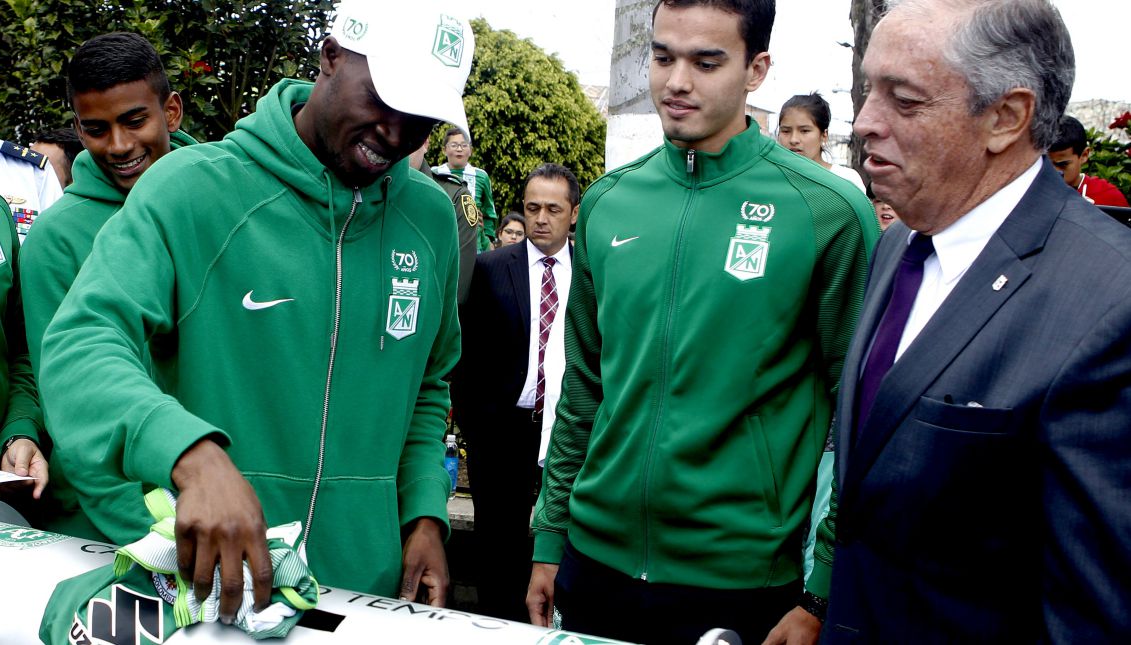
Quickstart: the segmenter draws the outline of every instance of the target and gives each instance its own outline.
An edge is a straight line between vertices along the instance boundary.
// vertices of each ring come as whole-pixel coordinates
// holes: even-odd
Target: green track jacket
[[[668,143],[635,162],[605,175],[587,190],[578,218],[573,280],[565,330],[567,366],[534,523],[536,561],[559,562],[566,535],[580,552],[628,575],[651,582],[729,589],[784,585],[801,578],[802,530],[810,514],[816,471],[831,422],[837,382],[865,289],[869,253],[880,232],[870,205],[858,188],[775,144],[752,124],[717,154],[689,151]],[[826,598],[832,545],[824,544],[809,589]]]
[[[120,478],[172,488],[171,470],[182,453],[203,436],[217,438],[256,490],[269,526],[306,519],[321,467],[307,551],[312,571],[325,584],[385,595],[396,593],[400,581],[402,527],[425,515],[447,522],[446,504],[450,481],[443,466],[445,421],[450,401],[443,377],[459,359],[459,328],[456,316],[457,246],[451,202],[432,180],[399,162],[374,184],[358,191],[344,185],[317,159],[296,134],[291,109],[308,98],[312,84],[288,79],[275,86],[223,141],[187,147],[164,156],[137,182],[122,210],[108,221],[44,337],[41,373],[53,433],[72,481],[85,498],[97,498],[108,483]],[[149,376],[141,356],[148,344],[156,379]]]
[[[43,334],[90,252],[95,237],[106,221],[122,207],[127,195],[97,165],[86,150],[76,157],[72,170],[74,180],[61,198],[39,216],[21,246],[21,282],[28,347],[33,369],[38,375]],[[50,483],[40,504],[44,507],[38,515],[44,528],[60,533],[126,545],[148,531],[152,521],[141,502],[141,486],[136,482],[122,481],[96,500],[89,500],[108,510],[104,514],[115,518],[113,524],[95,528],[80,506],[75,492],[68,480],[61,460],[50,451]],[[179,131],[171,134],[171,145],[174,150],[197,142],[187,134]],[[50,441],[41,438],[41,446],[51,446]]]

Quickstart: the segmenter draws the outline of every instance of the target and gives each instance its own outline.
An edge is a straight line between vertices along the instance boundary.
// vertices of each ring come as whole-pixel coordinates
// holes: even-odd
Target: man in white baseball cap
[[[464,20],[444,13],[434,1],[416,1],[390,4],[364,0],[347,0],[339,4],[331,35],[341,47],[366,57],[374,87],[385,103],[401,112],[429,117],[454,124],[471,139],[462,99],[463,90],[471,68],[474,39],[472,31]]]
[[[200,600],[208,595],[219,568],[221,620],[231,623],[240,607],[246,561],[258,609],[268,604],[272,578],[264,528],[298,520],[304,524],[303,550],[321,584],[443,605],[449,582],[443,547],[450,480],[442,464],[449,393],[443,379],[459,358],[457,309],[458,247],[450,200],[404,160],[442,119],[467,129],[461,97],[474,50],[471,27],[432,0],[395,4],[347,1],[340,5],[332,33],[322,44],[317,81],[282,80],[224,140],[170,152],[139,179],[119,216],[108,223],[44,337],[40,384],[45,406],[52,416],[55,446],[74,458],[73,483],[96,524],[115,522],[98,503],[100,491],[118,478],[177,490],[176,538],[179,574]]]

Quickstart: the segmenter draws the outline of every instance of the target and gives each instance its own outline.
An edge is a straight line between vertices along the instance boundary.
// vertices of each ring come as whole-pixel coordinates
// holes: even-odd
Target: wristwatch
[[[798,605],[804,610],[823,622],[825,621],[829,601],[810,592],[806,591],[801,595]]]
[[[25,435],[16,435],[7,439],[0,448],[0,456],[3,456],[14,442],[20,439],[27,439],[31,442],[36,443],[34,439]]]

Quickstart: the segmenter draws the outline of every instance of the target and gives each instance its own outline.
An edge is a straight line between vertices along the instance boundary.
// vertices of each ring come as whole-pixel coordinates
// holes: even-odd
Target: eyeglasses
[[[521,229],[516,230],[508,229],[504,228],[501,232],[504,234],[515,237],[521,237],[524,235],[524,231]]]
[[[450,142],[447,145],[448,148],[454,150],[460,150],[469,148],[470,146],[468,143]]]

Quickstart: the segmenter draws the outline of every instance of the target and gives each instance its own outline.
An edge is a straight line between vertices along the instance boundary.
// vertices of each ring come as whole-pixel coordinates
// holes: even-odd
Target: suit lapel
[[[1032,273],[1024,259],[1040,251],[1064,205],[1064,192],[1056,190],[1064,183],[1046,160],[1036,180],[921,332],[887,374],[881,384],[869,417],[841,473],[845,497],[849,496],[871,467],[891,436],[921,396],[1015,292],[1021,289]],[[887,254],[882,275],[883,299],[875,298],[867,312],[870,316],[867,336],[854,338],[853,352],[859,351],[854,366],[858,369],[863,351],[869,344],[877,319],[882,314],[899,255]],[[848,443],[852,425],[843,424],[840,438]],[[854,382],[859,372],[853,372]],[[1006,276],[1003,285],[1000,276]]]
[[[530,331],[531,306],[529,288],[529,270],[528,253],[525,241],[515,245],[519,249],[512,255],[509,268],[512,287],[518,312],[524,331],[524,338],[529,339]]]

